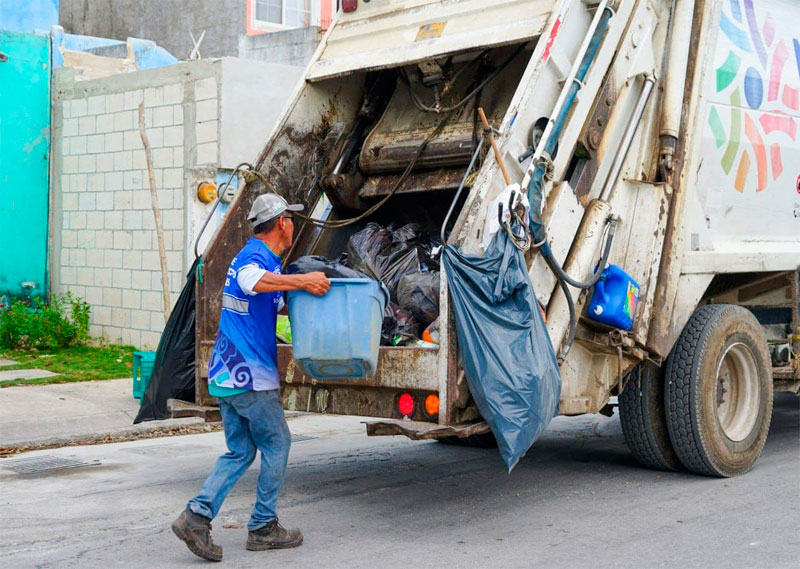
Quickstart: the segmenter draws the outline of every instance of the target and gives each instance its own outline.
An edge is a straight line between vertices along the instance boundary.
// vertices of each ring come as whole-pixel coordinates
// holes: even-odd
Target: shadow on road
[[[797,441],[800,434],[800,408],[797,397],[790,394],[777,394],[770,433],[765,450],[752,472],[738,479],[717,479],[681,472],[666,472],[650,470],[640,466],[626,448],[617,417],[559,418],[550,430],[535,444],[512,472],[508,474],[496,450],[455,447],[432,442],[400,444],[387,448],[364,449],[350,464],[337,461],[316,467],[297,466],[297,474],[287,476],[287,492],[291,506],[348,496],[349,507],[366,513],[389,502],[395,515],[430,515],[443,521],[453,515],[487,515],[485,507],[500,511],[524,501],[560,503],[566,495],[612,500],[621,494],[632,491],[639,495],[663,491],[666,483],[680,493],[697,487],[699,491],[722,488],[752,479],[784,462],[796,464],[798,456]]]

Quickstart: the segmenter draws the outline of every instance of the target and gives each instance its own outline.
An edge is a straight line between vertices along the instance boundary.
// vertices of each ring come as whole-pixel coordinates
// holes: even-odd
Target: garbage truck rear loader
[[[797,141],[800,98],[800,43],[791,24],[800,14],[800,6],[790,0],[459,0],[364,0],[346,3],[317,50],[253,169],[240,172],[246,182],[204,254],[203,277],[197,284],[197,405],[212,406],[205,383],[220,310],[220,294],[229,262],[251,232],[245,214],[267,180],[291,202],[303,202],[318,220],[357,220],[327,228],[301,223],[287,262],[311,253],[334,258],[367,222],[417,223],[468,253],[479,253],[490,202],[506,188],[503,173],[485,138],[477,109],[484,108],[509,179],[539,198],[540,231],[526,255],[531,282],[546,313],[548,332],[561,366],[560,414],[608,413],[617,396],[626,443],[644,465],[664,469],[685,468],[704,475],[729,476],[748,471],[762,450],[769,426],[774,390],[799,392],[800,147]],[[441,274],[439,347],[381,347],[376,375],[359,380],[314,380],[301,375],[288,344],[279,347],[283,402],[287,409],[375,417],[366,426],[369,435],[403,434],[415,439],[448,438],[474,442],[491,436],[471,397],[462,368],[445,273]],[[637,286],[625,300],[632,322],[629,330],[602,323],[592,298],[599,285],[586,287],[607,264],[617,267]]]

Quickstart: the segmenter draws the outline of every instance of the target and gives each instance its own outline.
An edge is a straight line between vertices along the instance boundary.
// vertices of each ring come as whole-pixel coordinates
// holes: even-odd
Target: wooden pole
[[[487,135],[495,156],[497,162],[503,175],[506,185],[510,185],[512,183],[510,177],[506,168],[500,152],[493,137],[490,125],[484,112],[483,108],[478,108],[477,112],[485,128],[489,130]]]
[[[169,317],[171,305],[169,291],[168,273],[162,222],[160,209],[158,203],[158,198],[153,165],[151,148],[146,134],[145,123],[144,103],[140,102],[138,109],[138,121],[140,133],[143,144],[146,158],[151,196],[151,202],[155,223],[160,260],[163,297],[163,304],[165,325]]]

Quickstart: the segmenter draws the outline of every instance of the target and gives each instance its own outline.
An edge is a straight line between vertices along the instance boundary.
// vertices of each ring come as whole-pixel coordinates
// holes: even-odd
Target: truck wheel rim
[[[744,440],[751,432],[757,420],[760,400],[758,369],[755,357],[751,349],[743,343],[734,343],[727,348],[720,359],[716,374],[716,414],[720,427],[728,438],[735,442]]]

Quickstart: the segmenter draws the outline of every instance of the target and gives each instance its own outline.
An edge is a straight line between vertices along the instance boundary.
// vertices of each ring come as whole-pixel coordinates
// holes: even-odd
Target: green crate
[[[141,399],[146,390],[150,380],[156,356],[156,351],[135,351],[133,354],[133,362],[132,366],[133,378],[133,397]]]

